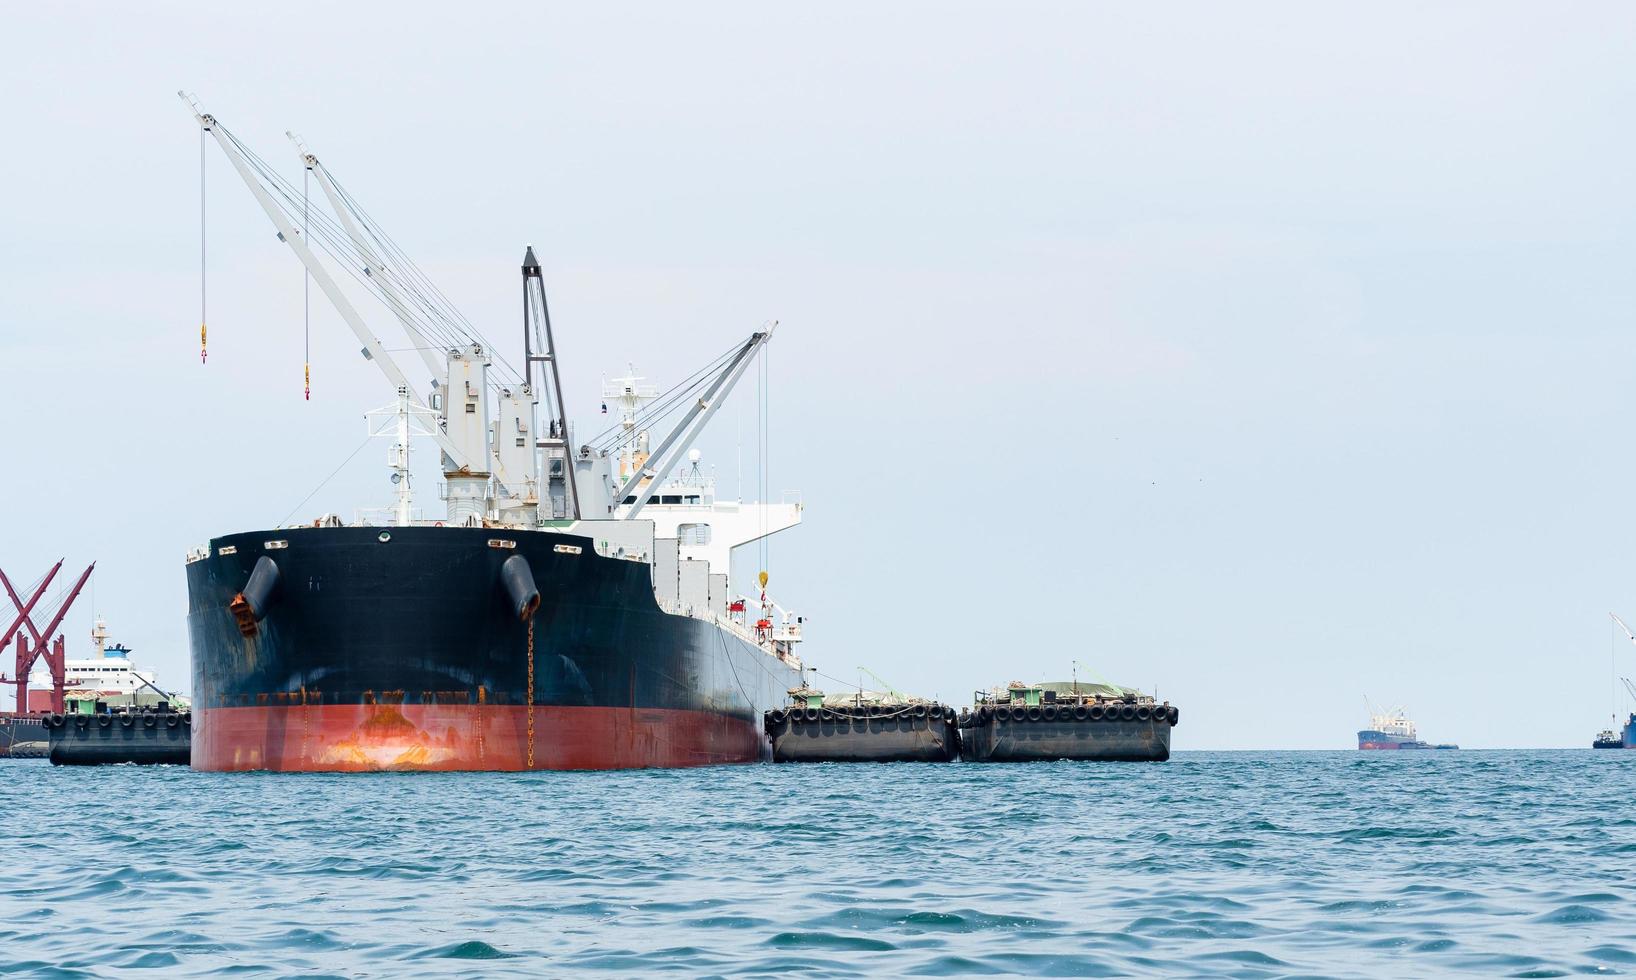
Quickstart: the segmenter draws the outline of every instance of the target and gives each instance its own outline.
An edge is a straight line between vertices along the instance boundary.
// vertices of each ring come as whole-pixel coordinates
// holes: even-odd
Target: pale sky
[[[997,682],[1065,677],[1076,658],[1104,679],[1151,689],[1182,707],[1177,748],[1347,748],[1366,719],[1364,698],[1407,705],[1426,737],[1472,747],[1585,745],[1610,715],[1610,667],[1636,678],[1636,647],[1610,633],[1609,609],[1636,617],[1629,500],[1636,485],[1632,243],[1636,7],[1489,3],[1311,4],[336,5],[6,4],[0,59],[7,151],[0,155],[0,359],[11,382],[0,500],[0,568],[26,583],[58,557],[98,562],[94,607],[167,685],[188,685],[183,553],[214,536],[278,523],[364,439],[363,414],[392,395],[333,311],[313,300],[313,401],[301,400],[301,269],[213,145],[209,154],[210,361],[198,363],[199,132],[174,93],[185,87],[264,157],[300,177],[283,131],[293,128],[481,330],[516,356],[520,255],[533,242],[544,264],[572,414],[584,435],[599,429],[598,384],[630,362],[666,387],[772,318],[771,483],[803,493],[807,522],[773,542],[772,592],[809,618],[807,661],[845,680],[863,663],[897,685],[960,703]],[[384,442],[362,452],[293,518],[387,504]],[[753,473],[754,385],[747,385],[701,446],[731,496],[739,418]],[[89,595],[66,621],[71,652],[88,651]],[[403,344],[382,309],[372,319],[388,347]]]

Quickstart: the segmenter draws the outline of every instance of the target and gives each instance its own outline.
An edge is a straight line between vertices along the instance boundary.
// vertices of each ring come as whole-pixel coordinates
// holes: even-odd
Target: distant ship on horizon
[[[1612,714],[1613,726],[1598,733],[1592,744],[1593,749],[1625,749],[1636,748],[1636,711],[1629,711],[1623,725],[1619,723],[1618,713]],[[1636,635],[1617,614],[1609,612],[1612,622],[1629,638],[1632,643],[1636,645]],[[1633,701],[1636,701],[1636,685],[1629,677],[1619,677],[1621,682]]]
[[[1458,749],[1458,745],[1450,743],[1429,743],[1418,738],[1415,722],[1409,719],[1402,707],[1394,707],[1371,713],[1370,727],[1358,732],[1358,750],[1401,750],[1430,749],[1453,750]]]

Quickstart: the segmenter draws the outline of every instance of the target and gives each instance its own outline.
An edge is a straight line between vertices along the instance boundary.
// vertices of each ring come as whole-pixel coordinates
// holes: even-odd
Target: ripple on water
[[[1607,921],[1611,917],[1606,913],[1593,907],[1576,903],[1565,905],[1551,911],[1535,916],[1533,921],[1544,923],[1570,925]]]
[[[608,973],[895,975],[1557,976],[1590,971],[1636,973],[1636,890],[1628,881],[1634,819],[1620,815],[1636,790],[1636,767],[1596,759],[1590,752],[1461,752],[1414,759],[1361,758],[1358,753],[1180,753],[1167,765],[752,767],[637,773],[234,775],[120,768],[76,773],[21,761],[0,767],[0,812],[73,812],[75,820],[46,828],[22,825],[8,843],[28,860],[0,862],[0,974],[22,976],[267,974],[538,976],[583,969]]]
[[[438,947],[422,952],[416,958],[427,958],[469,960],[496,960],[513,958],[514,954],[505,952],[485,942],[474,940],[461,942]]]

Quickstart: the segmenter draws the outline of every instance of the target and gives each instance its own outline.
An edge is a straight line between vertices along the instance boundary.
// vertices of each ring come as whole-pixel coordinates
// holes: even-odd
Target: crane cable
[[[382,269],[408,294],[416,307],[412,312],[419,328],[439,342],[452,348],[476,341],[489,351],[495,350],[447,300],[361,209],[337,186],[353,215],[370,230],[370,236],[394,252],[401,268],[413,269],[414,277],[400,276]],[[308,217],[314,221],[305,232],[339,264],[342,270],[391,309],[393,304],[374,280],[373,266],[337,223],[321,214]],[[274,203],[293,223],[299,215],[295,187],[229,130],[218,122],[216,126],[254,171],[259,183],[275,197]],[[520,377],[504,358],[496,354],[497,374]],[[415,276],[442,300],[442,304],[432,301],[417,284]],[[497,390],[504,385],[491,375],[487,386]]]
[[[760,470],[759,538],[761,565],[761,581],[764,603],[770,551],[767,527],[768,494],[770,490],[770,469],[768,460],[770,445],[770,379],[768,345],[763,343],[759,351],[758,417]]]
[[[637,413],[632,432],[622,432],[623,422],[617,422],[587,442],[601,452],[612,452],[634,439],[640,430],[652,427],[684,404],[688,396],[700,391],[714,379],[715,375],[744,345],[739,343],[696,372],[661,395],[654,402]]]
[[[201,365],[207,363],[206,287],[206,129],[201,127],[200,136],[200,300],[201,305],[200,343]]]
[[[303,262],[304,284],[304,399],[310,401],[310,294],[311,274]],[[309,217],[309,186],[311,171],[310,165],[303,170],[303,216],[302,235],[306,236]]]

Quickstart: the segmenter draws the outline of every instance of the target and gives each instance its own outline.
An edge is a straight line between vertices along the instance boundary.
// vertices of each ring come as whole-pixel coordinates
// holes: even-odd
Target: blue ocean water
[[[64,769],[22,760],[0,764],[0,975],[535,976],[572,972],[756,975],[1315,976],[1555,976],[1636,973],[1636,753],[1578,751],[1367,753],[1180,753],[1168,764],[766,766],[608,773],[304,775],[202,774],[175,768]]]

